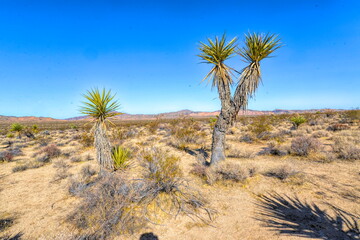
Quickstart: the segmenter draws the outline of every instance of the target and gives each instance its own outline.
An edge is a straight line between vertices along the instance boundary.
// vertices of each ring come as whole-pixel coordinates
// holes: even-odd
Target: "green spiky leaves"
[[[245,62],[249,63],[258,62],[266,58],[271,57],[270,54],[271,54],[276,50],[281,47],[280,39],[278,39],[278,36],[273,34],[250,33],[246,35],[245,36],[245,46],[239,49],[238,54],[242,57],[243,57]]]
[[[236,42],[237,38],[233,38],[230,42],[226,42],[226,35],[224,34],[221,38],[215,37],[215,42],[209,38],[207,44],[200,42],[201,46],[199,48],[201,53],[198,56],[203,59],[205,63],[213,64],[213,67],[203,80],[208,80],[212,82],[212,86],[218,86],[220,82],[227,84],[232,84],[231,73],[231,68],[227,66],[224,62],[228,59],[232,57],[236,52]]]
[[[245,35],[245,46],[239,49],[238,54],[242,57],[244,62],[249,64],[242,71],[240,76],[241,94],[251,97],[254,96],[256,90],[258,86],[261,81],[261,76],[260,61],[266,58],[269,58],[272,53],[276,50],[281,47],[280,39],[278,39],[278,36],[273,34],[266,34],[250,33],[247,35]],[[241,107],[246,108],[246,105]]]
[[[80,108],[80,112],[91,117],[100,122],[104,122],[107,118],[122,114],[115,111],[121,106],[118,102],[114,100],[115,95],[111,94],[111,90],[102,89],[104,90],[100,91],[96,88],[89,91],[82,96],[88,101],[81,102],[85,105]]]

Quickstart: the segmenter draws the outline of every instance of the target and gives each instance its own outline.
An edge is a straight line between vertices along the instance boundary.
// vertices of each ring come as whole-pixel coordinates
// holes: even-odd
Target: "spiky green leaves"
[[[245,59],[243,60],[247,62],[249,63],[258,62],[259,62],[265,58],[267,58],[276,50],[281,47],[280,39],[278,39],[278,36],[273,34],[251,33],[247,34],[249,35],[245,35],[245,46],[239,49],[238,54]]]
[[[248,98],[254,96],[256,90],[258,86],[261,81],[261,76],[260,61],[266,58],[269,58],[272,53],[276,50],[281,47],[280,39],[278,39],[278,36],[273,34],[266,34],[250,33],[247,35],[245,35],[245,46],[239,49],[238,53],[248,65],[242,71],[240,77],[240,83],[235,94],[236,95],[241,95],[242,102],[241,104],[243,109],[247,108]],[[240,99],[240,96],[235,96],[235,99]]]
[[[213,67],[203,80],[207,80],[212,81],[212,86],[218,86],[219,83],[232,84],[231,73],[232,69],[227,66],[224,62],[235,54],[236,46],[236,42],[237,38],[233,38],[230,42],[226,42],[226,35],[224,34],[221,38],[215,37],[215,42],[208,37],[208,45],[200,41],[201,47],[200,45],[199,49],[201,53],[198,56],[203,59],[205,63],[213,64]]]
[[[83,95],[87,101],[81,102],[85,105],[80,108],[81,113],[89,116],[102,123],[108,118],[121,114],[115,111],[121,106],[118,102],[114,100],[115,95],[112,95],[111,90],[106,91],[104,88],[101,92],[96,88],[89,91]]]

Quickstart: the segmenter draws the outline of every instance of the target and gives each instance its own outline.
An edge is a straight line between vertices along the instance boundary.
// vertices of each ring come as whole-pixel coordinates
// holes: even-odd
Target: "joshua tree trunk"
[[[94,145],[95,145],[98,164],[100,165],[101,171],[104,169],[109,170],[113,170],[113,162],[111,156],[111,145],[109,139],[107,138],[104,123],[100,122],[97,122],[94,127]]]
[[[211,165],[216,164],[225,159],[225,138],[226,132],[228,128],[232,123],[232,105],[230,89],[229,85],[225,82],[221,81],[218,85],[218,89],[219,95],[221,102],[222,108],[221,106],[221,111],[214,128],[213,133],[212,141],[211,158],[210,163]]]
[[[211,158],[210,165],[216,164],[225,159],[225,147],[226,141],[225,136],[228,129],[234,122],[238,113],[242,107],[246,106],[247,102],[247,95],[241,94],[244,88],[243,84],[239,84],[235,91],[233,100],[231,96],[229,85],[224,83],[218,86],[219,95],[221,102],[222,106],[221,111],[216,123],[213,131],[212,146],[212,153]]]

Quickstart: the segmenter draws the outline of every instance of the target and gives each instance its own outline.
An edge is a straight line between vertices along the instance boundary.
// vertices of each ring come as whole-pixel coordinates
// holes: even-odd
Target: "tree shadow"
[[[22,233],[18,233],[18,234],[11,236],[6,236],[0,237],[0,240],[21,240],[22,235],[23,235]]]
[[[147,232],[149,233],[145,233],[140,236],[139,240],[159,240],[158,236],[155,235],[151,232]]]
[[[330,215],[325,211],[319,208],[319,206],[314,203],[303,202],[297,197],[282,196],[276,193],[261,197],[261,199],[257,204],[259,210],[257,220],[261,221],[268,227],[283,234],[292,235],[308,238],[316,238],[328,240],[340,239],[344,240],[351,239],[360,239],[360,230],[359,226],[360,222],[360,217],[329,204],[334,214]]]

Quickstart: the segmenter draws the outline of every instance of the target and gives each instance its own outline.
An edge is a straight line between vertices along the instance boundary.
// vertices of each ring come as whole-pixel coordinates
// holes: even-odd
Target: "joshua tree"
[[[277,49],[281,47],[280,42],[276,35],[253,33],[245,36],[245,46],[241,48],[237,48],[236,42],[237,38],[234,38],[227,43],[225,33],[221,39],[215,36],[215,41],[208,39],[208,44],[201,43],[199,57],[203,59],[206,63],[214,65],[210,71],[203,80],[207,79],[212,82],[212,87],[216,86],[218,91],[221,102],[221,110],[213,131],[212,144],[212,151],[210,164],[215,164],[225,159],[225,135],[227,130],[233,123],[240,109],[246,109],[248,104],[248,99],[253,97],[261,79],[260,61],[269,57]],[[247,65],[239,72],[225,64],[225,61],[234,56],[237,53]],[[236,72],[240,75],[233,97],[231,94],[231,86],[233,82],[232,78]]]
[[[17,138],[21,139],[19,138],[21,138],[21,134],[24,128],[24,126],[18,123],[15,123],[11,125],[10,130],[10,131],[15,132],[16,132]]]
[[[121,114],[116,112],[115,112],[120,106],[118,102],[113,100],[115,96],[111,94],[111,90],[107,91],[104,88],[101,92],[96,88],[83,95],[87,101],[83,102],[84,106],[81,107],[80,112],[83,114],[87,115],[93,119],[94,125],[91,131],[94,133],[94,145],[96,149],[97,159],[101,169],[114,170],[114,166],[113,161],[111,157],[111,150],[112,150],[110,142],[106,134],[106,130],[107,128],[106,123],[108,122],[112,123],[107,118]]]

